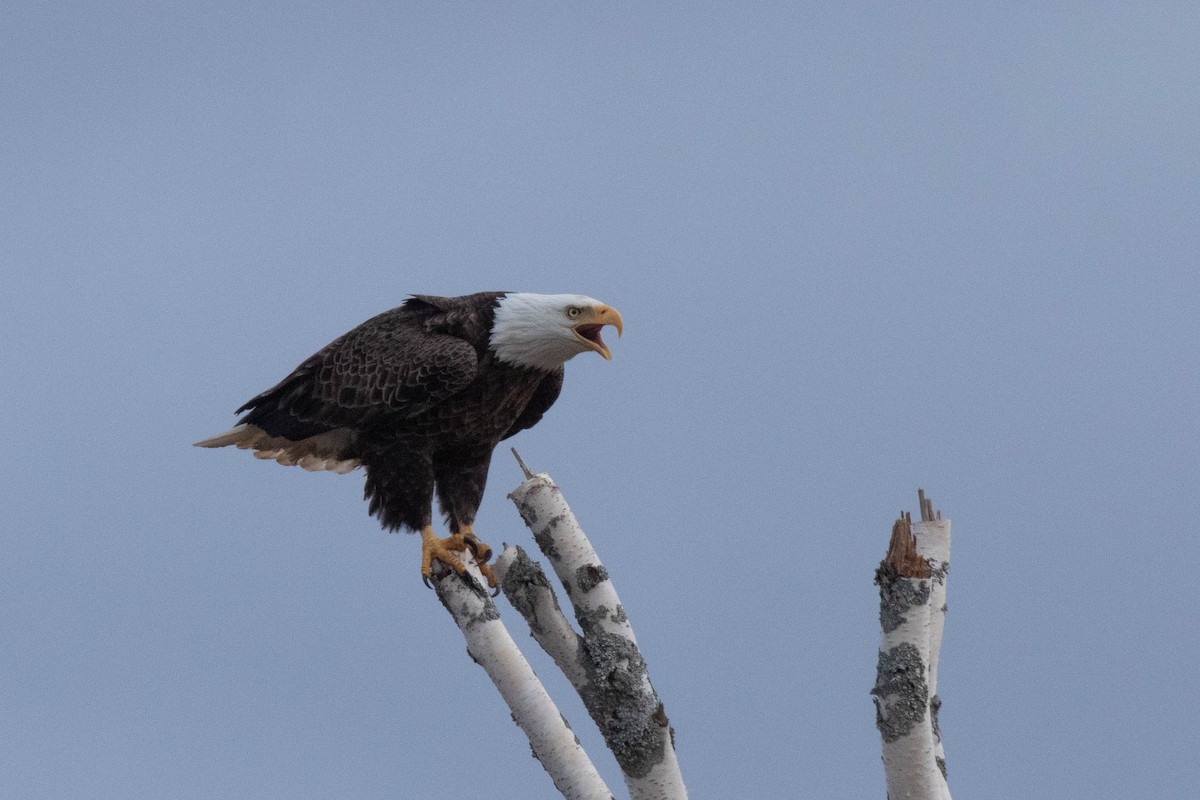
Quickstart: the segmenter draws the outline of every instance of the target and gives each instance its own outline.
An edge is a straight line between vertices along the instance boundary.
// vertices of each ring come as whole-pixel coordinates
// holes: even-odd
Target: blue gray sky
[[[1194,745],[1200,652],[1195,585],[1200,379],[1200,13],[1194,3],[896,4],[466,3],[16,3],[0,11],[0,338],[0,406],[5,416],[0,571],[0,796],[36,798],[552,798],[556,794],[448,617],[418,578],[419,542],[380,531],[361,501],[361,476],[315,475],[189,444],[233,424],[232,410],[342,331],[416,293],[456,294],[487,289],[588,293],[620,308],[627,323],[613,362],[577,357],[557,407],[515,443],[532,466],[557,478],[615,578],[673,723],[692,797],[882,797],[884,784],[872,703],[879,603],[871,580],[895,516],[923,486],[956,525],[940,686],[952,790],[967,798],[1185,797],[1200,780]],[[521,478],[508,455],[497,458],[477,529],[489,542],[532,543],[505,495]],[[531,659],[615,789],[621,781],[579,705],[530,642]]]

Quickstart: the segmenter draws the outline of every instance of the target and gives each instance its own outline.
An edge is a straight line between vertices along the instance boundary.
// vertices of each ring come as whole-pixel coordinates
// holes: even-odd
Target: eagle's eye
[[[581,308],[574,306],[568,306],[566,310],[567,316],[572,319],[577,318],[582,312]]]

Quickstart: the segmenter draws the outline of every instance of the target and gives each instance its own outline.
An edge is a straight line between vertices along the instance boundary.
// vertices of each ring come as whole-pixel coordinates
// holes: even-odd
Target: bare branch
[[[514,447],[510,449],[518,463],[526,479],[527,480],[533,478],[533,474]]]

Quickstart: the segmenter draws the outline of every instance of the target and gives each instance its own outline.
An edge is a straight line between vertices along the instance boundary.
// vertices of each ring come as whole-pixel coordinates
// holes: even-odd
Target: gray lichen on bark
[[[533,532],[534,538],[540,550],[551,560],[557,561],[562,557],[556,545],[553,534],[553,529],[568,518],[564,514],[560,514],[548,520],[543,526],[535,527],[535,520],[525,519],[528,526]],[[526,509],[530,504],[522,504],[520,508],[523,519],[527,513]],[[531,512],[528,512],[532,518],[537,516]]]
[[[589,564],[581,567],[576,571],[575,579],[577,587],[583,592],[588,592],[609,579],[606,568],[602,565]]]
[[[935,694],[930,698],[930,713],[932,730],[935,740],[940,739],[940,731],[938,717],[941,705],[941,701],[939,696]]]
[[[514,547],[516,555],[505,570],[501,584],[501,589],[514,607],[526,620],[534,632],[541,632],[542,628],[538,620],[535,606],[530,587],[547,590],[555,608],[560,610],[556,595],[546,574],[537,563],[532,560],[522,548]]]
[[[627,622],[627,616],[622,606],[618,605],[614,610],[602,605],[589,610],[580,606],[573,606],[574,614],[584,633],[585,637],[606,632],[601,623],[606,620],[618,623]]]
[[[442,589],[442,582],[454,572],[439,560],[433,564],[433,581],[438,599],[461,627],[465,628],[482,623],[501,619],[500,615],[489,594],[470,573],[455,577],[462,582],[475,594],[483,600],[482,607],[477,613],[471,612],[466,604],[459,608],[452,607],[449,594]]]
[[[876,696],[876,724],[885,742],[892,742],[909,733],[924,717],[929,704],[929,694],[926,679],[926,666],[916,646],[905,642],[885,652],[879,651],[876,684],[870,693]]]
[[[580,655],[581,664],[587,677],[585,684],[578,687],[585,706],[596,723],[622,769],[627,775],[637,778],[645,777],[664,757],[664,739],[661,735],[661,728],[670,726],[656,693],[642,690],[648,681],[646,664],[636,646],[622,637],[604,632],[592,625],[592,631],[586,631],[584,647]]]
[[[875,582],[880,588],[881,603],[880,608],[880,621],[883,632],[888,633],[895,630],[905,622],[905,612],[912,607],[927,604],[930,600],[931,587],[928,581],[922,580],[917,581],[899,576],[892,566],[885,562],[876,570]]]
[[[930,714],[933,734],[935,742],[939,742],[941,738],[939,722],[939,714],[942,703],[939,695],[935,694],[930,698]],[[944,779],[948,777],[946,762],[944,758],[936,756],[935,760]]]

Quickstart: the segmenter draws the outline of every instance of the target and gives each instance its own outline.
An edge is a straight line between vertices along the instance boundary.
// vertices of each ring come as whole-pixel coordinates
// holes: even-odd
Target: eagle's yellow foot
[[[422,555],[421,570],[422,578],[426,585],[431,587],[431,569],[434,559],[441,561],[451,568],[460,575],[465,574],[466,568],[459,555],[467,546],[463,536],[455,534],[445,538],[441,538],[436,535],[431,527],[427,526],[421,530],[422,542]]]
[[[432,588],[431,579],[431,571],[433,560],[440,560],[461,576],[467,573],[466,567],[462,560],[461,555],[464,550],[470,549],[475,556],[477,566],[491,588],[496,589],[497,585],[494,575],[485,561],[491,556],[491,548],[478,540],[468,527],[465,533],[457,533],[445,538],[438,537],[430,526],[422,529],[422,552],[421,575],[426,586]]]

